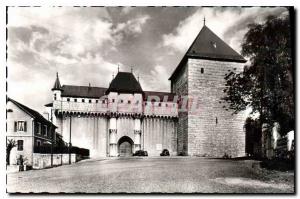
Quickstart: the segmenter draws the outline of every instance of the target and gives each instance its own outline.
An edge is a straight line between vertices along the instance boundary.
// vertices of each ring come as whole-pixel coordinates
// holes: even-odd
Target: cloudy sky
[[[112,74],[117,72],[118,64],[121,71],[129,71],[132,66],[135,76],[139,76],[143,90],[164,91],[170,91],[170,84],[168,79],[190,45],[203,26],[203,19],[205,15],[207,26],[233,48],[240,53],[242,40],[247,29],[247,25],[254,22],[261,23],[270,14],[278,16],[287,14],[287,10],[283,8],[264,8],[254,7],[250,8],[226,7],[205,8],[197,7],[111,7],[43,7],[8,7],[8,95],[18,101],[41,112],[44,112],[44,104],[51,102],[51,89],[55,80],[56,72],[58,72],[62,84],[75,85],[88,85],[89,83],[93,86],[107,87],[112,78]]]

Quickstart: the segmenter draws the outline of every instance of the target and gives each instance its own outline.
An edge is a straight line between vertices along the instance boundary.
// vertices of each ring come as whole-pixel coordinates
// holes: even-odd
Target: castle
[[[118,72],[107,88],[87,86],[60,85],[58,74],[52,90],[53,94],[53,102],[46,105],[47,110],[53,123],[58,127],[58,131],[66,141],[73,145],[90,149],[91,157],[116,156],[128,156],[139,150],[146,150],[149,156],[158,156],[163,149],[168,149],[171,155],[180,155],[221,157],[225,155],[236,157],[245,155],[245,137],[244,125],[247,115],[243,112],[232,115],[232,111],[225,108],[224,103],[219,102],[224,95],[225,82],[224,77],[229,71],[234,70],[238,72],[243,70],[243,64],[247,61],[211,31],[205,24],[169,79],[171,83],[171,92],[162,92],[144,91],[139,82],[131,72]],[[190,110],[192,102],[197,104],[197,111]]]

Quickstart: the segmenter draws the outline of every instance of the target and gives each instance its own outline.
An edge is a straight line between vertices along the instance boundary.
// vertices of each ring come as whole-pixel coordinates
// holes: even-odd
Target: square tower
[[[189,98],[188,107],[191,107],[192,103],[198,107],[195,109],[179,110],[178,131],[178,154],[189,155],[220,157],[227,155],[232,157],[245,156],[245,140],[244,123],[247,115],[243,112],[234,115],[232,110],[226,108],[227,106],[222,99],[224,97],[225,81],[224,77],[231,71],[241,72],[246,60],[223,41],[206,26],[203,27],[170,78],[171,82],[171,91],[179,96]]]

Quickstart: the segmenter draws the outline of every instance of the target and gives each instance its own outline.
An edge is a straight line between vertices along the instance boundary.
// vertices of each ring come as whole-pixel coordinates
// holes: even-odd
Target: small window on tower
[[[98,103],[98,100],[96,100],[96,103]]]
[[[205,73],[204,72],[204,68],[201,68],[201,74]]]
[[[67,98],[67,101],[70,102],[70,98]]]
[[[90,98],[89,103],[92,103],[92,100]]]
[[[123,103],[123,100],[120,100],[120,103]]]
[[[77,102],[77,99],[75,97],[74,102]]]
[[[102,100],[102,104],[105,104],[105,100]]]
[[[57,98],[56,94],[54,94],[54,100],[58,99]]]
[[[116,102],[115,101],[115,99],[112,99],[112,103]]]
[[[158,106],[161,107],[161,103],[159,103]]]
[[[128,100],[128,104],[131,104],[131,102],[132,101]]]
[[[85,99],[82,99],[82,102],[85,102]]]

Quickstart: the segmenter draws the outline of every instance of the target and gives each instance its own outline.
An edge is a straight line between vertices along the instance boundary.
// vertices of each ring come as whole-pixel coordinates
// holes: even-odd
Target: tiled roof
[[[106,92],[107,88],[100,87],[82,86],[67,85],[63,85],[62,88],[62,92],[61,96],[64,97],[74,97],[91,98],[99,98],[105,95],[105,90]]]
[[[45,124],[45,123],[49,125],[51,125],[55,127],[56,127],[55,125],[43,117],[41,114],[34,110],[14,100],[10,98],[8,98],[7,101],[11,101],[13,103],[28,114],[32,117],[34,118],[34,120]]]
[[[169,80],[174,78],[177,75],[184,64],[182,63],[188,58],[195,58],[213,60],[224,61],[228,61],[244,63],[247,61],[238,53],[227,44],[215,34],[206,26],[204,25],[192,44],[175,70]]]
[[[163,101],[164,99],[164,97],[168,97],[167,100],[169,102],[173,102],[174,97],[175,95],[174,93],[164,92],[147,91],[146,91],[144,91],[144,97],[145,101],[148,101],[148,97],[151,96],[155,96],[159,97],[160,101]]]
[[[118,72],[118,73],[114,79],[112,81],[109,87],[106,92],[107,95],[109,92],[128,93],[143,93],[143,91],[140,84],[137,80],[132,73],[126,72]]]

